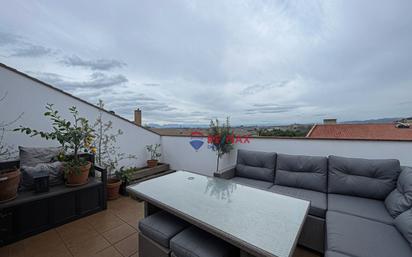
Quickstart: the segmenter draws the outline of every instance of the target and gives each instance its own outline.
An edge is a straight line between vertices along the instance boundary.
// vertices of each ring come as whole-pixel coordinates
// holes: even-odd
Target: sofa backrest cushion
[[[26,166],[33,167],[41,163],[47,163],[52,162],[54,158],[56,158],[61,151],[62,151],[62,147],[27,147],[19,146],[19,152],[20,166]]]
[[[400,232],[409,243],[411,246],[412,248],[412,209],[410,209],[402,213],[396,217],[394,223],[399,232]]]
[[[334,156],[329,156],[328,192],[333,193],[356,196],[375,199],[384,200],[391,191],[395,188],[397,179],[401,170],[399,161],[394,159],[370,159],[350,158]]]
[[[275,184],[278,185],[293,187],[307,189],[322,192],[327,192],[327,164],[328,162],[326,157],[310,156],[297,155],[277,154]]]
[[[412,208],[412,167],[402,167],[402,171],[398,179],[396,188],[386,197],[385,202],[386,207],[391,216],[395,218],[400,214],[409,209]]]
[[[238,150],[236,169],[235,177],[236,176],[248,178],[271,182],[274,182],[275,172],[276,157],[276,153],[270,152],[264,152],[244,150]]]

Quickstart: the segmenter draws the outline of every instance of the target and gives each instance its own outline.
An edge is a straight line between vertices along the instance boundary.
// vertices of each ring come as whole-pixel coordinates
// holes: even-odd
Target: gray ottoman
[[[166,212],[162,211],[149,216],[143,219],[139,223],[139,257],[168,257],[170,252],[169,245],[170,239],[190,225],[188,223]]]
[[[172,252],[172,256],[179,257],[226,257],[239,256],[239,250],[222,240],[210,234],[195,227],[189,227],[181,232],[171,239],[170,244],[170,248]]]

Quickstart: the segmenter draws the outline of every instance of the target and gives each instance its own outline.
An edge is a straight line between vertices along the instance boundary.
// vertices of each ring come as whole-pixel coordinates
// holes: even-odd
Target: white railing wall
[[[14,128],[21,125],[40,130],[50,131],[51,128],[49,119],[43,115],[46,103],[54,104],[65,118],[69,118],[68,107],[75,106],[79,109],[80,115],[88,118],[91,123],[95,121],[99,113],[99,109],[92,105],[52,88],[30,79],[6,68],[0,66],[0,96],[7,94],[3,101],[0,102],[0,121],[5,122],[12,121],[22,113],[22,117],[9,127]],[[120,129],[125,133],[118,137],[119,152],[136,155],[137,159],[124,161],[122,165],[144,166],[148,156],[144,146],[148,144],[160,143],[160,136],[119,117],[106,112],[103,112],[103,121],[112,120],[114,129]],[[20,145],[25,146],[43,146],[58,145],[58,142],[49,141],[36,137],[32,138],[21,133],[15,132],[6,132],[4,142],[13,145],[15,149]]]
[[[269,151],[290,154],[297,154],[321,156],[336,155],[350,157],[369,158],[373,159],[384,158],[392,158],[399,159],[402,165],[412,166],[412,142],[398,141],[378,141],[356,140],[326,140],[304,139],[287,139],[265,138],[251,138],[249,144],[236,144],[235,148],[230,155],[224,157],[220,166],[221,169],[228,167],[235,164],[237,149],[241,149],[261,151]],[[216,169],[216,155],[207,146],[207,139],[204,137],[205,144],[196,152],[190,144],[191,137],[171,136],[162,136],[162,141],[165,161],[171,164],[171,168],[199,172],[211,176]]]

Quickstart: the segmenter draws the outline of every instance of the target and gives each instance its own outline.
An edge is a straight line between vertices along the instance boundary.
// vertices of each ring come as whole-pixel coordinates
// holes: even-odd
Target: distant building
[[[412,128],[407,126],[400,126],[396,123],[392,124],[320,124],[314,125],[308,133],[306,137],[310,138],[327,139],[357,139],[380,140],[412,140]]]

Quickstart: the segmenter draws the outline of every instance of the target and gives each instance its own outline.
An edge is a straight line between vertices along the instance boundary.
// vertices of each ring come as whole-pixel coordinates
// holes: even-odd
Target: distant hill
[[[374,119],[364,120],[350,121],[346,121],[340,122],[338,123],[345,124],[363,124],[367,123],[371,124],[384,123],[393,123],[393,122],[401,119],[403,118],[398,117],[396,118],[384,118]]]

